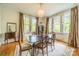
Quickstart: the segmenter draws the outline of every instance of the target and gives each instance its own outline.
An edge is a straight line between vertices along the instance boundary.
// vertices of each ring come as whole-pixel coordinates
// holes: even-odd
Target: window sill
[[[69,34],[69,33],[57,32],[54,33],[59,34]]]

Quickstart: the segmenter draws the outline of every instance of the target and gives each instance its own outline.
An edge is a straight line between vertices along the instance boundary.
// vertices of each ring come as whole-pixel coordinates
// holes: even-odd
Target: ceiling
[[[42,5],[42,9],[43,7],[45,14],[44,12],[44,16],[50,16],[54,14],[62,11],[68,9],[72,7],[73,3],[43,3]],[[4,5],[9,5],[16,8],[21,12],[34,16],[37,16],[37,11],[40,5],[38,4],[40,3],[9,3],[11,4],[7,3]]]

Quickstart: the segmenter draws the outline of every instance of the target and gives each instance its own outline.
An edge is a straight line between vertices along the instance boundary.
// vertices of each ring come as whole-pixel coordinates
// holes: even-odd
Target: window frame
[[[53,17],[53,32],[59,33],[61,32],[61,26],[60,27],[59,31],[60,30],[59,32],[57,32],[54,30],[54,25],[56,25],[56,23],[54,23],[55,18],[57,17],[61,18],[60,15],[57,15]],[[62,19],[59,19],[59,25],[61,20]],[[58,20],[58,19],[57,18],[57,20]]]
[[[61,33],[64,34],[62,33],[67,34],[70,32],[64,32],[64,26],[63,21],[64,17],[63,19],[64,14],[68,13],[69,12],[70,14],[70,10],[68,10],[64,12],[56,15],[52,17],[52,31],[56,33]],[[60,16],[60,32],[55,32],[54,29],[54,17],[58,17],[56,16]],[[70,16],[70,20],[68,21],[71,21],[71,13]]]
[[[25,34],[26,33],[32,32],[32,18],[35,18],[36,22],[37,21],[35,17],[26,15],[23,16],[25,20],[26,17],[30,18],[29,19],[29,24],[24,23],[24,26],[27,25],[28,25],[29,29],[29,31],[25,31],[24,29]],[[36,29],[35,27],[35,31],[36,33]],[[24,28],[25,28],[26,27],[24,27]]]

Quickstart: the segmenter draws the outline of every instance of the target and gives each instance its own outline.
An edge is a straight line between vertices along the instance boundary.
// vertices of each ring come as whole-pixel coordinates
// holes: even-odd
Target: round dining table
[[[31,43],[32,47],[32,51],[31,56],[34,56],[35,54],[35,44],[41,40],[41,36],[35,35],[29,35],[29,42]]]
[[[29,35],[28,38],[29,43],[31,43],[32,47],[32,51],[31,56],[34,56],[35,54],[35,44],[39,42],[42,38],[48,36],[50,39],[51,35],[52,34],[47,34],[49,35],[41,35],[43,36],[39,35]]]

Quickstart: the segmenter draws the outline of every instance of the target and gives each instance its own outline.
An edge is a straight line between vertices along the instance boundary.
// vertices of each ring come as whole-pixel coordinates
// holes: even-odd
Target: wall
[[[68,43],[68,34],[66,33],[56,33],[56,39],[59,40],[63,41],[67,43]]]
[[[7,22],[17,23],[17,31],[18,29],[18,23],[19,15],[17,11],[15,11],[17,10],[9,6],[3,5],[0,4],[0,20],[1,18],[0,27],[0,31],[1,29],[0,33],[1,37],[0,38],[0,42],[4,42],[4,34],[6,31],[7,30],[6,27]]]

